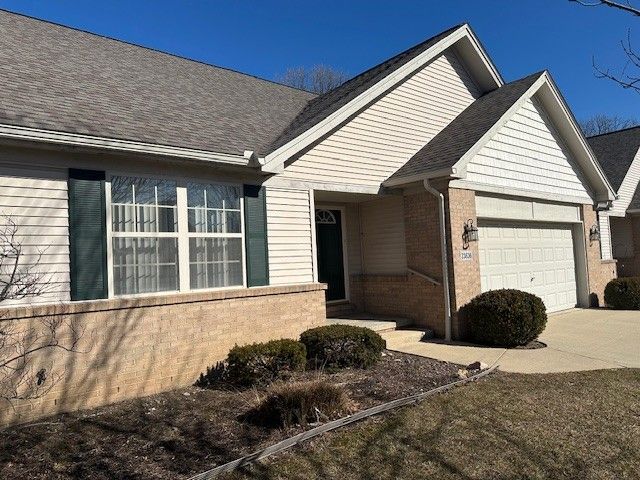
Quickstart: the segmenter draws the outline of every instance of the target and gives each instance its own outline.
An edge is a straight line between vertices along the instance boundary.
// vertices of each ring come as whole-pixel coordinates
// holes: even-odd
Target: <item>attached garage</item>
[[[513,288],[529,292],[541,297],[549,311],[557,311],[572,308],[577,305],[576,257],[574,249],[573,230],[571,224],[561,224],[530,222],[519,223],[495,221],[485,221],[479,224],[479,251],[481,286],[483,292],[503,288]]]

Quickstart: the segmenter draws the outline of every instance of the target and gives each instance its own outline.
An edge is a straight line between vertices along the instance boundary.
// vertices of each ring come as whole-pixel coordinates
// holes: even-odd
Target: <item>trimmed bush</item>
[[[317,366],[332,369],[350,367],[367,368],[378,362],[385,347],[386,343],[379,334],[368,328],[334,324],[315,328],[306,331],[301,334],[300,340],[306,347],[308,360],[312,362]]]
[[[611,280],[607,285],[604,292],[605,302],[608,306],[614,309],[627,310],[640,310],[640,277],[626,277]]]
[[[275,427],[287,427],[295,425],[305,426],[310,423],[332,420],[347,412],[348,404],[348,399],[342,387],[322,380],[275,384],[269,388],[267,395],[259,405],[244,416],[245,419],[257,424]]]
[[[267,342],[235,347],[231,349],[228,355],[226,376],[231,382],[241,385],[267,384],[279,378],[285,377],[292,372],[304,369],[306,362],[306,350],[304,345],[297,341],[289,339],[282,339]]]
[[[202,388],[214,388],[226,384],[228,381],[228,372],[227,365],[223,362],[217,362],[213,367],[207,367],[206,373],[201,373],[199,379],[194,384],[194,386]]]
[[[477,296],[461,309],[461,313],[466,321],[470,339],[475,342],[483,344],[511,347],[525,345],[534,340],[541,334],[547,323],[546,307],[540,298],[535,295],[515,289],[503,289],[485,292]]]

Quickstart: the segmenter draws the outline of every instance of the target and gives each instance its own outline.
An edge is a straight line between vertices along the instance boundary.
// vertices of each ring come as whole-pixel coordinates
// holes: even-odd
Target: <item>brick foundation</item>
[[[43,316],[56,315],[78,323],[84,330],[79,346],[80,353],[45,350],[32,363],[34,369],[50,368],[63,374],[59,382],[41,398],[0,407],[0,425],[27,422],[55,413],[99,406],[118,401],[191,385],[207,367],[225,358],[230,348],[235,345],[281,338],[295,338],[306,329],[325,323],[325,286],[321,284],[301,285],[244,289],[81,302],[51,306],[32,306],[3,309],[3,322],[14,322],[18,329],[37,329]],[[60,331],[62,338],[69,332]]]

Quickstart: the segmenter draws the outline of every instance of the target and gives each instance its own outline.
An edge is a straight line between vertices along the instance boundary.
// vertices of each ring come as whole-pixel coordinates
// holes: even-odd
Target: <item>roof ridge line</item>
[[[0,12],[3,12],[39,22],[46,23],[58,27],[86,34],[95,37],[120,43],[126,45],[143,49],[163,55],[213,68],[217,68],[255,79],[261,81],[277,85],[286,88],[306,93],[317,97],[318,95],[303,89],[284,84],[273,80],[264,78],[228,67],[218,65],[188,57],[156,48],[135,43],[107,35],[94,32],[77,27],[67,25],[50,20],[36,17],[34,16],[0,7]]]

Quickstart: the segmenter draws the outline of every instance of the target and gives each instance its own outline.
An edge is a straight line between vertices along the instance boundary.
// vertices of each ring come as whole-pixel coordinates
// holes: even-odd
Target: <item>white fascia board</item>
[[[82,147],[102,149],[182,158],[214,163],[220,163],[241,166],[248,166],[249,160],[242,155],[236,155],[179,147],[139,142],[87,135],[40,129],[10,125],[0,124],[0,138]]]
[[[381,194],[384,190],[380,186],[368,185],[340,184],[333,182],[324,182],[312,181],[294,180],[279,176],[272,176],[261,184],[267,187],[294,188],[300,190],[308,190],[332,192],[351,193],[373,195]]]
[[[475,33],[468,24],[465,24],[468,34],[469,39],[473,46],[476,52],[492,78],[494,83],[493,88],[498,88],[505,83],[500,73],[479,40]]]
[[[473,35],[469,26],[465,24],[416,57],[387,76],[329,116],[265,157],[264,164],[262,171],[266,173],[281,173],[285,161],[337,127],[378,97],[403,80],[408,76],[463,38],[468,38],[478,50],[478,54],[486,64],[487,69],[495,73],[496,88],[502,85],[502,81],[495,68],[481,48]]]
[[[449,167],[447,168],[425,173],[385,180],[382,184],[385,187],[395,187],[417,182],[421,182],[432,179],[444,177],[456,177],[457,169]]]

